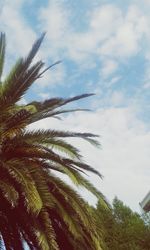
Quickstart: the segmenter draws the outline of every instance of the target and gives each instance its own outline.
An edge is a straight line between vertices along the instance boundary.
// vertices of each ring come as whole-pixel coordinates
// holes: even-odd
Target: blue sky
[[[92,175],[90,179],[106,196],[111,201],[116,195],[133,209],[139,211],[139,203],[149,190],[150,162],[150,102],[149,104],[150,93],[150,0],[144,0],[121,1],[92,0],[46,0],[42,1],[28,0],[0,0],[0,15],[1,31],[5,32],[7,36],[7,57],[5,74],[8,72],[10,67],[19,56],[27,53],[35,39],[45,30],[47,33],[37,58],[42,58],[48,65],[58,60],[62,60],[62,63],[58,65],[50,71],[46,73],[43,78],[35,83],[30,91],[24,98],[23,103],[35,99],[43,99],[55,96],[69,96],[87,92],[95,92],[96,96],[78,103],[74,104],[75,107],[79,106],[93,109],[90,113],[78,113],[67,115],[62,122],[46,120],[38,125],[48,128],[53,126],[61,129],[65,129],[83,131],[89,131],[101,135],[100,140],[102,146],[102,150],[94,149],[89,145],[82,143],[79,145],[86,160],[103,174],[105,180],[101,181]],[[94,202],[94,198],[86,194],[86,198]]]

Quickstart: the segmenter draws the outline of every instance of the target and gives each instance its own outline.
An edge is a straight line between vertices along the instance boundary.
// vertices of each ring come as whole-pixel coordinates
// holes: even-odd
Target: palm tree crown
[[[45,118],[50,117],[55,117],[60,114],[67,112],[76,111],[74,110],[66,110],[62,107],[69,103],[93,95],[91,94],[85,94],[69,98],[57,98],[49,99],[43,102],[34,101],[25,105],[18,104],[18,102],[23,96],[34,81],[41,77],[45,71],[53,65],[45,69],[43,61],[39,61],[33,64],[32,61],[40,46],[44,36],[44,33],[34,44],[26,58],[20,58],[16,63],[6,78],[0,84],[0,169],[0,225],[1,245],[5,245],[5,249],[24,249],[26,243],[30,249],[54,250],[65,249],[87,249],[94,250],[101,249],[100,244],[95,227],[94,219],[90,216],[87,204],[74,189],[58,177],[56,173],[61,173],[68,176],[77,186],[81,185],[105,202],[103,195],[87,180],[84,177],[85,171],[90,171],[100,176],[99,172],[83,162],[82,158],[78,149],[66,141],[65,138],[72,137],[79,137],[97,145],[96,136],[90,133],[79,133],[53,130],[47,129],[29,130],[28,125]],[[5,34],[2,33],[0,37],[0,79],[3,71],[5,53]]]

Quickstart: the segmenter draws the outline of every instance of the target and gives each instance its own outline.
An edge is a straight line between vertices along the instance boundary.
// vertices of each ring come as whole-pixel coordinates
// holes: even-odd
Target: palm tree
[[[0,223],[1,247],[10,250],[26,249],[25,244],[31,249],[55,250],[62,249],[87,249],[94,250],[101,249],[100,244],[100,240],[97,235],[95,223],[89,212],[88,207],[85,202],[75,190],[64,181],[58,177],[57,173],[61,173],[68,176],[78,186],[83,186],[97,197],[106,202],[103,196],[84,176],[85,171],[90,171],[100,176],[99,172],[83,162],[79,150],[65,140],[65,138],[74,137],[78,137],[84,139],[93,144],[98,145],[94,135],[90,133],[79,133],[53,130],[47,129],[29,130],[28,126],[33,123],[45,118],[54,117],[62,113],[74,111],[62,109],[63,106],[69,103],[93,95],[91,94],[85,94],[66,99],[60,98],[55,98],[40,102],[36,101],[23,105],[17,103],[23,96],[34,81],[40,78],[46,70],[54,65],[44,69],[44,64],[41,60],[33,64],[32,60],[35,56],[39,48],[44,37],[44,33],[34,44],[31,50],[26,58],[20,58],[16,63],[6,78],[0,83],[0,170]],[[1,33],[0,40],[0,79],[3,71],[5,53],[5,34]]]

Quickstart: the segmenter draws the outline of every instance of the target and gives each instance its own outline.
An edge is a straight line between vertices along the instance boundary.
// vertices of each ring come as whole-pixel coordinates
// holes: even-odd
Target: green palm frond
[[[0,183],[0,189],[3,196],[10,204],[13,207],[15,207],[18,203],[19,194],[18,193],[12,185],[9,184],[11,183],[4,181],[1,180]]]
[[[30,145],[31,144],[36,146],[37,145],[42,145],[47,147],[48,148],[58,151],[62,152],[71,157],[74,158],[80,159],[81,157],[81,156],[78,149],[69,143],[64,140],[57,138],[53,137],[55,136],[49,137],[43,134],[34,133],[30,133],[30,131],[28,135],[27,133],[25,134],[17,137],[18,142],[22,142],[21,141],[25,142]]]
[[[77,213],[82,221],[88,228],[90,225],[92,230],[92,226],[91,224],[92,218],[87,216],[87,211],[85,203],[83,203],[83,200],[72,188],[57,177],[51,174],[48,174],[50,175],[46,177],[50,188],[54,194],[58,194],[57,193],[60,195],[60,199],[62,196],[63,201],[67,203],[69,207],[70,206],[73,207],[74,211],[75,209]]]
[[[44,207],[40,212],[39,217],[40,223],[46,236],[48,242],[49,248],[51,250],[59,250],[59,249],[58,245],[56,241],[56,237],[55,232],[52,225],[51,220],[47,211]]]
[[[61,203],[59,199],[55,193],[51,192],[50,191],[48,187],[47,182],[46,171],[43,177],[42,172],[42,170],[40,174],[37,172],[37,168],[35,166],[35,171],[31,173],[34,177],[36,181],[38,188],[40,194],[46,207],[50,209],[51,210],[56,208],[57,206],[57,210],[60,216],[62,216],[62,217],[64,221],[67,225],[72,233],[74,235],[79,237],[80,235],[77,224],[73,219],[71,215],[71,214],[68,213],[67,206],[64,207]],[[56,186],[52,189],[55,190]],[[45,179],[44,177],[45,175]],[[45,182],[46,180],[46,184]],[[39,189],[40,187],[40,191]]]
[[[55,115],[63,113],[71,112],[71,110],[65,110],[55,111],[54,113],[54,110],[59,108],[71,102],[75,101],[92,96],[94,94],[82,94],[84,95],[79,95],[74,97],[68,98],[56,98],[47,100],[43,102],[33,102],[26,105],[27,109],[29,108],[27,107],[34,107],[34,111],[36,112],[33,112],[30,119],[28,119],[27,124],[31,124],[32,123],[40,120],[46,118],[51,117],[55,117]],[[73,110],[76,111],[78,111],[78,109]]]
[[[95,95],[92,93],[88,94],[86,94],[78,95],[73,97],[67,98],[53,98],[46,100],[43,102],[39,102],[35,101],[28,104],[25,106],[28,107],[30,105],[34,105],[36,107],[37,111],[51,111],[57,108],[65,105],[71,102],[72,102],[85,98]]]
[[[2,109],[14,104],[18,101],[20,100],[20,99],[31,85],[36,79],[37,75],[42,67],[43,67],[43,63],[40,61],[34,65],[29,69],[24,68],[24,63],[23,59],[20,59],[14,67],[13,69],[3,83],[2,92],[2,97],[0,98],[0,102]]]
[[[70,144],[66,142],[63,140],[53,139],[51,139],[46,142],[47,146],[53,149],[54,152],[55,150],[59,152],[65,153],[68,156],[74,159],[75,158],[79,160],[80,158],[81,160],[81,156],[78,149]]]
[[[58,137],[62,138],[77,137],[85,139],[86,138],[94,137],[98,137],[99,136],[91,133],[80,133],[65,131],[52,130],[48,130],[38,129],[40,130],[32,131],[26,131],[21,134],[21,137],[24,139],[28,139],[33,138],[33,140],[37,138],[42,140],[44,138],[51,137],[49,138],[53,137],[52,138]]]
[[[25,161],[30,165],[31,163],[31,166],[29,170],[32,177],[35,181],[35,184],[42,201],[45,207],[54,208],[55,204],[52,198],[52,195],[50,191],[49,193],[49,186],[48,188],[47,182],[44,175],[43,176],[43,172],[41,168],[39,169],[38,170],[37,163],[37,162],[32,163],[29,161]]]
[[[64,173],[66,173],[70,178],[76,186],[82,186],[84,187],[89,191],[95,195],[98,199],[103,199],[107,204],[106,200],[100,191],[99,191],[86,179],[75,169],[73,169],[69,167],[67,168],[68,167],[63,167]]]
[[[26,58],[25,60],[24,58],[24,64],[25,68],[28,68],[34,58],[38,51],[44,38],[45,34],[45,32],[40,36],[41,37],[37,39],[33,45],[27,57]]]
[[[87,171],[93,172],[93,173],[97,175],[101,178],[102,178],[102,176],[99,172],[98,170],[97,172],[97,170],[93,168],[89,165],[80,161],[70,160],[72,159],[67,159],[65,158],[64,160],[66,164],[71,165],[73,168],[74,166],[84,170]]]
[[[9,174],[9,176],[17,182],[20,188],[20,193],[22,193],[24,197],[24,201],[25,205],[27,208],[27,210],[36,215],[40,212],[41,209],[43,204],[40,196],[37,190],[34,182],[28,170],[29,169],[25,169],[24,166],[19,166],[22,164],[17,164],[17,162],[13,161],[12,160],[9,164],[8,161],[6,166],[5,164],[5,169],[6,167]]]
[[[3,72],[4,63],[5,55],[5,34],[3,33],[1,33],[0,38],[0,80]]]
[[[93,184],[85,178],[88,172],[93,173],[102,178],[98,170],[85,163],[79,150],[69,142],[69,138],[76,138],[85,140],[95,146],[100,146],[97,135],[90,133],[84,133],[64,131],[59,131],[51,129],[45,130],[41,129],[33,130],[29,130],[31,124],[46,118],[55,118],[62,114],[78,111],[88,111],[90,110],[75,108],[68,109],[62,108],[66,105],[75,101],[92,96],[94,94],[84,94],[75,96],[68,98],[53,98],[43,101],[33,101],[25,105],[19,105],[18,102],[34,82],[42,76],[49,69],[60,62],[59,61],[45,68],[43,61],[32,62],[43,40],[45,33],[34,43],[27,57],[19,59],[4,80],[0,85],[0,106],[1,108],[0,139],[0,235],[4,245],[7,250],[21,250],[25,249],[24,241],[28,245],[31,250],[63,250],[67,249],[72,250],[101,250],[101,238],[98,236],[95,218],[92,214],[87,203],[72,186],[66,183],[63,178],[66,174],[77,187],[81,187],[86,189],[93,194],[106,206],[108,206],[107,201],[101,192],[95,188]],[[3,71],[5,55],[5,34],[0,34],[0,79]],[[58,177],[58,172],[62,177]]]
[[[27,131],[22,134],[21,135],[20,137],[21,141],[23,139],[30,142],[37,142],[38,140],[42,142],[43,141],[47,139],[47,140],[51,138],[68,138],[70,137],[81,138],[87,141],[95,146],[99,147],[100,145],[99,141],[95,140],[94,138],[98,137],[97,135],[90,133],[79,133],[64,131],[48,130],[44,130],[40,129],[42,130],[32,131]]]
[[[3,83],[2,91],[2,95],[0,99],[0,103],[2,107],[6,107],[15,103],[20,99],[25,92],[35,80],[36,80],[39,73],[44,64],[40,61],[36,63],[30,67],[30,65],[38,50],[44,37],[44,33],[34,44],[32,48],[27,57],[28,58],[22,59],[24,58],[19,59],[13,68],[10,72],[8,76]],[[5,45],[5,41],[3,37],[3,48]]]

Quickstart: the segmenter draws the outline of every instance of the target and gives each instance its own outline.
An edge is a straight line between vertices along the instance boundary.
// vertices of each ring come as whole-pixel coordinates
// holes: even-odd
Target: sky
[[[134,210],[140,212],[139,202],[144,198],[150,188],[150,109],[150,14],[150,0],[118,0],[114,1],[104,0],[14,0],[0,0],[0,25],[1,31],[6,33],[7,41],[7,50],[4,77],[18,57],[27,54],[36,38],[40,36],[42,32],[46,32],[46,36],[37,57],[43,59],[47,66],[61,59],[62,62],[47,72],[43,78],[36,82],[23,98],[23,103],[33,100],[42,100],[57,96],[67,97],[84,93],[95,93],[96,95],[73,104],[74,107],[89,108],[90,112],[81,112],[65,115],[61,121],[47,119],[35,125],[35,127],[54,128],[83,132],[92,132],[100,136],[101,149],[94,148],[90,145],[78,140],[71,141],[79,147],[85,160],[98,170],[104,176],[102,180],[91,174],[88,178],[107,198],[111,202],[115,195]],[[93,205],[95,201],[91,195],[83,190],[79,192]]]

